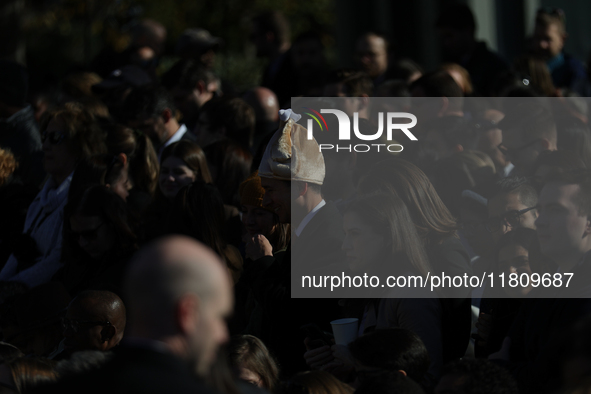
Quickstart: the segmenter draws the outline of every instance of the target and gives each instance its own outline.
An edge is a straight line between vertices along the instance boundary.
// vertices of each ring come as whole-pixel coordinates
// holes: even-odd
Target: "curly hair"
[[[16,169],[18,167],[18,163],[13,155],[10,150],[0,148],[0,187],[9,181],[8,180],[11,175]]]

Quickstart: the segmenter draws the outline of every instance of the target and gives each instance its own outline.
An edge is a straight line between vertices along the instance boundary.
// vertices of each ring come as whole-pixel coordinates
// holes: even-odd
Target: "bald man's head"
[[[267,88],[263,87],[257,87],[246,92],[243,98],[255,111],[255,114],[257,122],[274,122],[278,121],[279,117],[278,113],[279,109],[279,105],[277,97],[274,92]]]
[[[118,345],[123,336],[126,324],[126,309],[121,299],[114,293],[107,291],[99,291],[89,290],[81,293],[70,302],[64,321],[64,340],[65,351],[69,353],[84,350],[97,350],[106,351]]]
[[[232,312],[231,282],[225,266],[219,257],[208,247],[188,237],[174,236],[159,240],[138,251],[131,264],[126,284],[127,300],[130,312],[131,335],[162,341],[168,344],[173,352],[194,362],[200,372],[206,373],[215,356],[218,346],[227,340],[227,330],[225,319]]]

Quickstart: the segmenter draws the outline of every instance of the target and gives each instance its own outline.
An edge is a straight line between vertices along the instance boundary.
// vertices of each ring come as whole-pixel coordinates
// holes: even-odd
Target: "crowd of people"
[[[446,63],[427,71],[410,59],[396,57],[385,36],[369,31],[354,42],[356,68],[328,69],[321,35],[309,31],[291,40],[288,20],[279,12],[264,12],[253,19],[251,37],[257,56],[268,60],[260,85],[239,93],[212,71],[223,41],[200,28],[188,29],[179,39],[175,50],[179,60],[163,74],[157,66],[164,50],[166,27],[147,19],[133,29],[130,45],[121,53],[105,48],[90,65],[74,68],[55,86],[29,86],[29,76],[39,72],[6,59],[0,63],[0,391],[10,393],[283,393],[287,394],[398,393],[587,393],[591,387],[591,187],[591,132],[588,125],[590,81],[583,63],[563,51],[567,28],[561,10],[539,10],[527,53],[510,63],[475,39],[476,21],[467,5],[445,7],[436,22]],[[340,298],[291,298],[297,277],[334,271],[350,274],[415,275],[513,275],[529,280],[504,288],[489,282],[478,288],[407,289],[377,294],[350,293]],[[354,150],[322,150],[337,134],[315,132],[309,140],[306,120],[314,115],[297,115],[304,102],[315,109],[337,108],[356,122],[355,138],[375,132],[380,112],[410,112],[418,118],[412,142],[400,131],[388,134],[405,149],[368,154]],[[358,318],[358,337],[347,345],[334,343],[329,322],[341,318]],[[336,119],[325,115],[324,127],[337,130]],[[535,276],[550,279],[550,286],[536,285]],[[563,274],[573,274],[569,288],[562,285]]]

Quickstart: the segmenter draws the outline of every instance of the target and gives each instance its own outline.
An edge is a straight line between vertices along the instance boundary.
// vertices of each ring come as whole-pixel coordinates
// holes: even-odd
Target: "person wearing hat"
[[[195,60],[208,69],[214,68],[216,53],[223,44],[223,40],[221,38],[212,36],[210,32],[204,29],[198,28],[191,28],[185,30],[177,42],[176,48],[176,52],[182,59]]]
[[[273,249],[268,239],[261,234],[250,237],[245,251],[253,260],[245,263],[246,276],[252,278],[251,288],[256,299],[272,319],[265,323],[275,335],[262,338],[276,354],[285,373],[293,373],[306,367],[302,359],[294,356],[305,352],[299,329],[304,324],[315,322],[322,326],[338,316],[335,312],[337,305],[334,300],[311,299],[307,300],[291,299],[292,282],[302,274],[311,275],[343,261],[341,247],[344,236],[341,216],[334,203],[324,201],[321,190],[325,175],[324,160],[316,140],[307,138],[307,129],[296,123],[300,116],[288,111],[280,111],[281,125],[266,147],[259,169],[262,187],[265,191],[262,204],[277,215],[281,223],[290,223],[293,230],[291,240],[282,261],[273,256]]]

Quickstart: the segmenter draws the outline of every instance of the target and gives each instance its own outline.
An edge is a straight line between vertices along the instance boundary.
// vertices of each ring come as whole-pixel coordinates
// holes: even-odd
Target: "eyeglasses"
[[[80,238],[84,238],[87,241],[92,241],[96,239],[98,235],[98,231],[105,223],[106,222],[102,222],[100,225],[93,229],[85,231],[79,232],[70,231],[70,234],[74,240],[80,240]]]
[[[530,207],[518,211],[516,210],[508,212],[500,216],[494,217],[487,220],[485,224],[486,229],[491,233],[494,233],[500,230],[503,225],[513,228],[519,225],[522,215],[531,210],[536,209],[536,207]]]
[[[535,140],[527,144],[517,148],[509,148],[502,143],[497,146],[498,149],[509,158],[516,156],[517,153],[533,145],[539,141],[541,139],[535,139]]]
[[[62,326],[64,331],[70,330],[75,333],[78,333],[82,329],[87,329],[96,326],[112,326],[111,322],[107,321],[86,321],[75,319],[62,318]]]
[[[47,139],[53,145],[55,145],[59,144],[66,138],[66,134],[62,132],[55,132],[57,131],[52,132],[44,131],[42,134],[42,142],[45,142]]]

